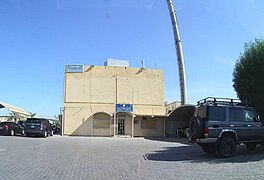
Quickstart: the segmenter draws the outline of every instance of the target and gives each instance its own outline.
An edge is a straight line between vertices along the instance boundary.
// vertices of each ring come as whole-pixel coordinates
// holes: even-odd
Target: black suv
[[[221,157],[228,157],[232,156],[236,149],[236,144],[245,144],[247,149],[250,151],[254,150],[258,144],[263,145],[264,141],[264,126],[263,122],[257,114],[253,108],[241,103],[238,99],[216,98],[209,97],[202,100],[198,101],[194,116],[191,118],[189,126],[190,132],[189,138],[192,143],[196,142],[196,143],[200,145],[206,153],[211,154],[217,153]]]
[[[44,137],[47,137],[48,135],[53,136],[53,129],[51,125],[47,119],[41,118],[28,118],[25,123],[24,129],[26,136],[36,135]]]

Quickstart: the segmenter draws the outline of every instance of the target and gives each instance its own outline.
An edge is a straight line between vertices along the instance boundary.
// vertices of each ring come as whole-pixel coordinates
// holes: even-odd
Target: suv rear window
[[[11,122],[2,122],[0,123],[1,127],[3,125],[9,125],[13,123]]]
[[[200,118],[205,118],[206,116],[206,107],[199,107],[201,108],[197,108],[195,111],[195,115],[202,117]]]
[[[26,123],[41,123],[42,122],[41,119],[28,119],[27,118]]]
[[[208,121],[225,121],[226,117],[226,109],[225,107],[213,106],[208,106],[207,113],[207,117]]]

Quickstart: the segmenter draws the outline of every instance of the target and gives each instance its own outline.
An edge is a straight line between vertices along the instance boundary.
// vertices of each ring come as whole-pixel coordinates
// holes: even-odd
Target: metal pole
[[[111,137],[111,132],[112,120],[112,116],[110,116],[109,123],[109,134],[110,132],[109,137]]]
[[[175,44],[177,56],[179,72],[180,87],[181,95],[181,104],[183,105],[187,103],[187,97],[186,80],[185,71],[184,60],[183,55],[181,42],[179,32],[177,20],[176,15],[172,2],[172,0],[167,0],[168,7],[170,12],[170,15],[172,23],[174,35]]]
[[[132,135],[130,136],[134,137],[134,112],[132,115]]]
[[[93,113],[91,116],[91,138],[93,135]]]
[[[114,112],[114,132],[113,137],[115,137],[116,133],[116,112]]]

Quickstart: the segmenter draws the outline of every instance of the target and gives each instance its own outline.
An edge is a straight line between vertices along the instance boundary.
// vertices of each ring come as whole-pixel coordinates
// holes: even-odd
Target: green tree
[[[9,120],[15,120],[16,121],[18,117],[18,115],[16,113],[12,112],[10,112],[9,115]]]
[[[34,113],[30,112],[30,116],[31,118],[35,117],[36,113]]]
[[[233,86],[237,94],[241,101],[255,108],[259,115],[264,118],[264,39],[257,39],[253,42],[247,43],[245,45],[244,52],[240,56],[235,65],[233,73]]]

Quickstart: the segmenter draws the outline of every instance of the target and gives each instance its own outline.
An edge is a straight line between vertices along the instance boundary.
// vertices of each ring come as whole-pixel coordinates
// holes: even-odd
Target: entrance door
[[[123,118],[118,118],[118,134],[120,135],[124,135],[125,133],[125,119]]]

